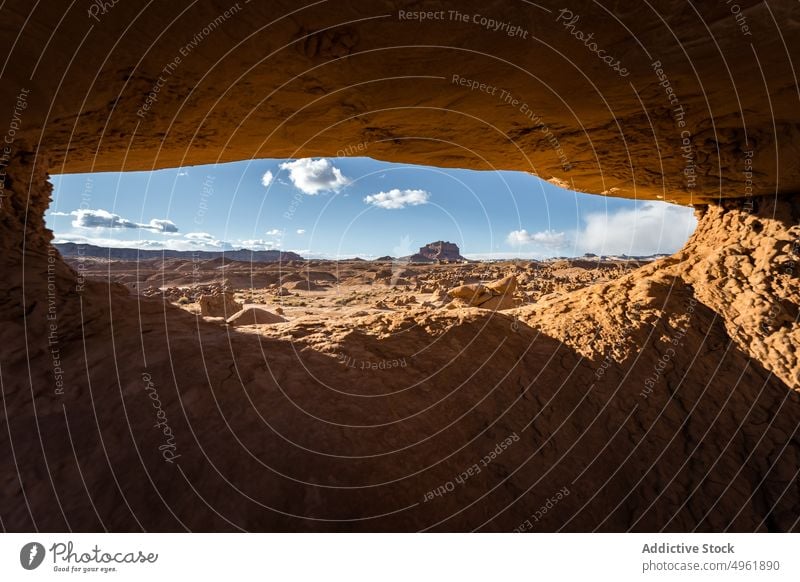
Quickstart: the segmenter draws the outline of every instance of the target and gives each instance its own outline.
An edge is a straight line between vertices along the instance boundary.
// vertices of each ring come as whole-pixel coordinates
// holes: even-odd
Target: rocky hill
[[[82,257],[111,259],[116,260],[142,260],[163,258],[168,259],[176,258],[205,260],[221,258],[238,261],[261,262],[284,262],[296,260],[303,261],[303,257],[296,253],[276,250],[254,250],[244,249],[225,251],[182,251],[163,249],[165,250],[144,250],[132,248],[114,248],[102,247],[89,244],[61,243],[54,245],[64,258],[78,258]]]

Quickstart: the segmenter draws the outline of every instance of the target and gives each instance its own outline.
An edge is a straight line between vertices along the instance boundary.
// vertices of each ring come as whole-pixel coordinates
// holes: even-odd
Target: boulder
[[[448,295],[454,299],[458,299],[470,306],[476,306],[490,299],[493,295],[491,291],[483,285],[479,283],[461,285],[449,290]]]
[[[517,288],[517,280],[515,275],[510,275],[485,286],[496,295],[513,295]]]
[[[242,307],[239,303],[235,301],[233,292],[224,292],[216,295],[201,295],[199,299],[200,311],[202,316],[219,317],[229,317],[239,311]]]

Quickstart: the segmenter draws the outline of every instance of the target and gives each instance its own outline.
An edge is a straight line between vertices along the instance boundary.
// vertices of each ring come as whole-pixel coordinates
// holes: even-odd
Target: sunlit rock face
[[[94,10],[89,4],[6,2],[0,10],[3,55],[0,132],[8,128],[3,148],[1,353],[6,430],[0,432],[3,456],[0,513],[8,530],[517,530],[546,500],[566,487],[570,494],[540,524],[542,530],[788,530],[797,527],[798,309],[798,89],[790,56],[800,53],[797,4],[739,1],[737,14],[725,3],[571,3],[447,2],[238,3],[218,1],[192,5],[122,3]],[[583,192],[701,205],[698,230],[682,252],[617,279],[504,312],[465,308],[275,324],[270,338],[227,330],[159,301],[139,300],[119,285],[85,280],[53,252],[43,218],[51,192],[46,173],[139,170],[254,158],[340,155],[463,168],[523,170]],[[435,494],[510,438],[466,488]],[[402,361],[404,366],[358,373],[336,357],[351,353],[349,362]],[[154,429],[153,393],[170,427],[170,437]],[[436,350],[419,350],[440,337]]]

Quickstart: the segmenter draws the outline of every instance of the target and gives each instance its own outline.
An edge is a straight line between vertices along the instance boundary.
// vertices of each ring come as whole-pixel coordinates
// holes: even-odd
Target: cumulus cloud
[[[652,201],[606,213],[599,212],[587,214],[579,227],[569,232],[559,232],[552,230],[530,232],[524,229],[511,231],[505,241],[511,246],[538,256],[553,256],[560,253],[572,256],[584,254],[643,256],[659,254],[672,254],[681,248],[696,226],[692,208]]]
[[[273,240],[259,239],[248,239],[244,240],[238,241],[238,247],[253,250],[274,250],[279,248],[279,244]]]
[[[696,220],[691,208],[660,202],[646,202],[634,208],[620,210],[610,213],[594,213],[586,215],[584,227],[577,234],[576,247],[584,251],[597,254],[614,255],[626,254],[632,256],[656,254],[670,254],[680,249],[696,226]]]
[[[208,233],[202,232],[191,232],[185,234],[184,238],[191,240],[207,241],[212,240],[217,240],[214,236]]]
[[[72,216],[72,214],[73,213],[69,212],[52,211],[47,213],[49,217],[50,216]]]
[[[150,249],[158,250],[163,249],[183,251],[200,250],[220,251],[225,250],[232,250],[234,247],[228,243],[212,237],[207,239],[188,239],[184,237],[158,240],[138,239],[131,240],[101,237],[89,237],[76,234],[68,233],[64,234],[55,234],[54,243],[60,243],[71,242],[83,244],[90,244],[102,247],[117,248],[127,248]]]
[[[289,177],[294,186],[308,195],[314,195],[326,191],[338,191],[351,181],[343,175],[341,170],[337,168],[326,158],[315,159],[309,158],[304,158],[280,164],[280,168],[289,171]]]
[[[261,183],[264,187],[268,187],[271,183],[273,180],[273,174],[272,172],[268,170],[263,174],[261,179]]]
[[[296,232],[296,234],[301,235],[305,234],[306,230],[304,229],[297,229]]]
[[[524,229],[511,231],[507,237],[507,242],[514,247],[535,246],[551,248],[558,248],[564,246],[567,242],[567,233],[548,230],[531,233]]]
[[[430,197],[430,193],[424,190],[416,189],[407,189],[403,190],[397,189],[393,189],[386,192],[379,192],[365,197],[363,202],[385,209],[401,209],[407,206],[414,206],[427,204]]]
[[[271,240],[258,239],[229,241],[220,239],[211,234],[203,232],[192,232],[184,234],[181,238],[171,238],[158,240],[136,239],[131,240],[114,238],[86,236],[72,233],[56,234],[54,240],[55,244],[70,242],[113,248],[133,248],[153,250],[160,250],[193,251],[197,250],[208,251],[226,251],[242,249],[257,250],[279,250],[279,244]]]
[[[147,225],[139,225],[140,228],[145,228],[153,230],[160,232],[171,233],[175,233],[179,230],[176,224],[170,220],[162,219],[151,219]]]
[[[265,234],[269,236],[278,236],[282,234],[282,230],[275,228],[268,230]]]
[[[76,228],[100,228],[123,229],[142,229],[165,233],[175,233],[179,230],[176,224],[168,219],[153,219],[148,223],[137,223],[124,218],[117,214],[101,209],[81,209],[68,213],[75,218],[71,225]]]

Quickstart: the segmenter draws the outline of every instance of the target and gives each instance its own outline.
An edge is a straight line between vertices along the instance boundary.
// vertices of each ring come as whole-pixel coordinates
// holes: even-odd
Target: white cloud
[[[178,232],[178,228],[173,221],[165,219],[153,219],[148,223],[144,224],[134,222],[124,218],[117,214],[101,209],[79,209],[68,214],[76,218],[72,222],[72,227],[85,229],[98,228],[125,229],[141,229],[150,230],[163,233],[173,233]]]
[[[265,234],[269,236],[278,236],[282,234],[282,230],[275,228],[268,230]]]
[[[661,202],[646,202],[633,209],[625,209],[610,213],[593,213],[586,216],[585,225],[576,237],[576,247],[584,252],[591,252],[596,254],[615,255],[626,254],[630,256],[657,254],[670,254],[680,249],[696,226],[693,209]]]
[[[567,242],[567,238],[566,233],[549,230],[531,233],[524,229],[511,231],[507,236],[507,242],[511,245],[516,247],[527,246],[535,246],[553,248],[558,248],[564,246]]]
[[[536,251],[519,249],[515,251],[498,251],[477,253],[471,252],[466,252],[462,251],[462,256],[468,259],[477,261],[498,260],[531,259],[543,259],[555,256],[553,252],[548,253]]]
[[[171,238],[160,240],[136,239],[132,240],[100,237],[90,237],[69,233],[65,234],[56,234],[54,238],[54,244],[69,242],[95,245],[100,247],[121,248],[164,249],[184,251],[191,250],[209,250],[213,251],[230,250],[234,248],[231,244],[214,238],[204,239]]]
[[[189,172],[184,170],[177,173],[177,176],[180,177],[184,177],[189,175]]]
[[[213,240],[217,240],[214,236],[208,233],[202,232],[192,232],[184,234],[184,238],[191,240],[207,240],[205,241]]]
[[[305,234],[306,230],[304,229],[297,229],[296,232],[297,235],[301,235]]]
[[[251,250],[271,250],[279,248],[279,243],[272,240],[260,239],[249,239],[247,240],[240,240],[237,244],[237,248],[245,248]]]
[[[672,254],[681,248],[696,226],[693,209],[666,203],[653,201],[639,204],[632,208],[626,208],[606,213],[590,213],[585,216],[583,225],[569,233],[550,230],[530,232],[524,229],[512,231],[507,235],[506,242],[517,250],[525,249],[525,255],[536,256],[553,256],[557,255],[576,256],[584,254],[643,256],[658,254]],[[504,253],[491,253],[499,257]]]
[[[46,214],[49,216],[71,216],[74,215],[70,212],[51,211]]]
[[[151,219],[148,225],[139,225],[139,227],[166,233],[174,233],[178,232],[178,228],[176,224],[170,220],[164,219]]]
[[[241,249],[258,250],[279,250],[279,243],[272,240],[256,239],[227,241],[218,239],[211,234],[203,232],[191,232],[184,235],[180,238],[174,238],[159,240],[135,239],[131,240],[101,237],[94,237],[68,233],[55,235],[54,244],[72,242],[114,248],[164,249],[182,251],[202,250],[209,251],[225,251]]]
[[[291,182],[301,191],[309,195],[314,195],[326,191],[337,191],[348,184],[350,180],[343,175],[341,171],[337,168],[327,159],[323,158],[318,159],[304,158],[280,164],[281,169],[288,170]]]
[[[424,190],[416,189],[409,189],[403,190],[397,189],[393,189],[386,192],[380,192],[367,196],[363,199],[365,203],[386,209],[401,209],[407,206],[413,206],[427,204],[430,197],[430,193]]]
[[[273,180],[273,174],[272,172],[268,170],[263,175],[261,179],[261,183],[264,187],[268,187],[270,185]]]

